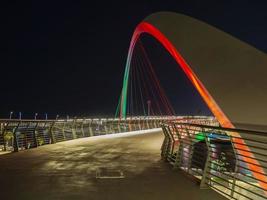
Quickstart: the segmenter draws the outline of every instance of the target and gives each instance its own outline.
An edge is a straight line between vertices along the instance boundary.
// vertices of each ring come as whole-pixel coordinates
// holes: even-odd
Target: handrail
[[[222,127],[218,126],[219,127],[208,125],[203,124],[189,123],[180,123],[179,121],[179,125],[183,125],[192,126],[203,128],[208,128],[220,130],[224,131],[235,132],[241,132],[245,134],[252,134],[264,136],[267,136],[267,132],[263,131],[259,131],[248,129],[231,128]],[[171,123],[175,123],[177,122],[173,122]],[[168,125],[170,123],[169,121]]]
[[[115,118],[79,118],[57,119],[50,120],[38,119],[0,119],[0,151],[18,151],[53,143],[85,137],[89,137],[99,135],[123,132],[148,129],[153,128],[160,128],[160,124],[164,122],[175,120],[177,121],[186,120],[210,118],[211,117],[203,117],[195,116],[197,117],[185,116],[133,116],[125,119]]]
[[[217,191],[221,194],[230,199],[253,199],[260,200],[267,199],[267,150],[265,145],[267,144],[267,132],[263,131],[229,128],[220,127],[220,126],[209,125],[209,121],[198,120],[200,121],[192,123],[188,122],[166,122],[162,123],[162,127],[165,137],[162,147],[162,157],[176,168],[182,170],[199,180],[201,188],[211,188]],[[244,152],[250,152],[249,156]],[[233,135],[232,133],[239,133]]]

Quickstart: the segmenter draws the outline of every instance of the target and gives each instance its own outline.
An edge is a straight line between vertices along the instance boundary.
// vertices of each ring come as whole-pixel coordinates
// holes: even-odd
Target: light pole
[[[36,121],[38,113],[35,113],[35,116],[34,118]]]
[[[11,111],[9,117],[9,119],[11,119],[13,114],[13,111]]]
[[[45,120],[48,120],[48,116],[46,112],[45,115]]]
[[[20,112],[19,112],[19,119],[20,121],[22,117],[22,113]]]

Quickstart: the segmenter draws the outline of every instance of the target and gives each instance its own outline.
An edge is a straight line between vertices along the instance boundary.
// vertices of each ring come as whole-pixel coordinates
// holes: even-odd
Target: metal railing
[[[149,129],[160,127],[160,123],[174,118],[160,117],[131,117],[133,118],[121,119],[106,118],[96,119],[98,118],[90,119],[81,119],[73,118],[75,119],[57,120],[28,120],[6,119],[0,119],[0,151],[16,152],[27,149],[34,148],[44,145],[80,138],[124,132]]]
[[[253,199],[260,200],[267,199],[267,133],[255,131],[236,129],[221,128],[216,121],[211,119],[201,121],[197,124],[175,122],[163,123],[162,127],[165,137],[162,147],[162,157],[176,168],[180,169],[198,180],[201,188],[212,188],[226,197],[230,199]]]
[[[206,117],[162,116],[154,116],[150,117],[144,116],[139,116],[137,117],[130,117],[125,119],[113,118],[83,118],[48,120],[30,120],[8,119],[0,119],[0,153],[4,151],[7,152],[15,152],[32,148],[35,148],[44,145],[60,142],[74,139],[87,137],[133,131],[156,128],[160,128],[161,123],[169,121],[185,121],[205,118]]]

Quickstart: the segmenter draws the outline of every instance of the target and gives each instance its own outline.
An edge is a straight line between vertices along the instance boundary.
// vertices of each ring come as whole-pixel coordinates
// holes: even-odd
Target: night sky
[[[0,118],[7,118],[11,110],[15,112],[15,118],[18,112],[22,112],[24,118],[33,118],[35,112],[39,113],[39,118],[44,118],[44,113],[48,113],[48,118],[54,118],[58,114],[62,117],[69,116],[113,116],[116,108],[122,85],[122,80],[130,39],[136,25],[148,15],[158,11],[172,11],[182,13],[197,18],[231,34],[267,53],[267,2],[258,0],[224,1],[191,1],[187,0],[165,1],[124,1],[124,3],[112,1],[94,3],[90,1],[23,1],[19,1],[9,1],[9,5],[3,6],[4,21],[1,25],[1,46],[2,50],[0,88],[1,93],[0,108]],[[179,105],[179,101],[173,104],[176,108],[190,106],[190,100],[187,105]],[[182,80],[176,84],[186,84]]]

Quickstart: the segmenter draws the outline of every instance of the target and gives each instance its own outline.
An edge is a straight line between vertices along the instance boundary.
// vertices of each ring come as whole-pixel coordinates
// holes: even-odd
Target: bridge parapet
[[[212,124],[212,120],[201,120],[201,124],[193,123],[184,123],[176,122],[163,123],[162,127],[165,137],[162,147],[162,157],[176,168],[181,170],[193,177],[199,182],[201,188],[211,188],[222,194],[230,199],[255,199],[260,200],[267,199],[267,147],[267,132],[262,132],[249,130],[224,128]]]
[[[134,116],[132,117],[128,117],[124,119],[116,118],[80,118],[66,119],[44,120],[34,120],[26,119],[22,120],[14,119],[0,119],[0,151],[19,151],[38,147],[44,145],[80,138],[88,137],[125,132],[143,130],[155,128],[159,128],[162,123],[170,121],[177,121],[184,122],[207,118],[202,116],[196,117],[186,116],[153,116],[149,117],[145,116]]]

